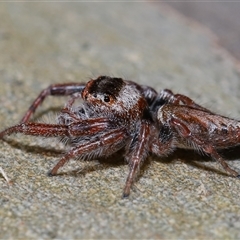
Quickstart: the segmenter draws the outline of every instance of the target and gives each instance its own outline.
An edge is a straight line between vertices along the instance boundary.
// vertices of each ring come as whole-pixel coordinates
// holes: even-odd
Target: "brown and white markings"
[[[57,175],[58,169],[71,159],[79,156],[83,159],[93,157],[108,156],[122,149],[125,149],[125,158],[129,165],[129,171],[123,193],[123,197],[129,197],[131,187],[135,180],[141,164],[150,153],[160,156],[165,156],[173,152],[176,147],[181,146],[191,147],[207,154],[220,163],[229,174],[235,177],[240,177],[236,171],[230,168],[223,158],[218,154],[217,149],[231,147],[240,144],[240,122],[229,118],[218,115],[199,105],[184,95],[174,94],[169,90],[163,90],[159,94],[151,87],[140,85],[134,82],[106,76],[101,76],[96,79],[90,80],[87,84],[77,83],[60,84],[50,85],[47,89],[43,90],[30,107],[19,124],[0,132],[0,138],[16,133],[22,133],[28,135],[63,138],[67,140],[71,147],[49,173],[50,176]],[[55,124],[38,123],[29,121],[32,115],[48,95],[57,96],[70,96],[69,100],[59,114]],[[77,106],[74,105],[75,99],[82,99],[82,103]]]

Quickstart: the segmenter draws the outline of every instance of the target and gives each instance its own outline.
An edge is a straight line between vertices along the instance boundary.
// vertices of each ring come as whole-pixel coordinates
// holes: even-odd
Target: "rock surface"
[[[207,107],[224,115],[239,116],[240,76],[237,64],[225,51],[217,46],[214,37],[206,29],[181,17],[162,5],[156,5],[149,3],[0,3],[0,120],[2,128],[18,123],[28,107],[42,89],[53,83],[80,81],[84,82],[99,75],[119,76],[152,86],[158,90],[165,88],[187,95]],[[240,239],[240,217],[240,181],[227,176],[218,164],[208,158],[189,151],[180,150],[167,158],[149,157],[149,161],[143,167],[138,181],[129,199],[120,198],[129,167],[124,162],[111,159],[107,161],[99,160],[90,162],[72,161],[61,170],[62,175],[52,178],[46,176],[47,171],[51,169],[60,157],[64,147],[56,141],[40,141],[36,138],[19,135],[10,138],[8,142],[0,141],[0,165],[12,181],[13,185],[8,185],[0,174],[0,230],[2,239],[37,238],[120,238],[211,239]],[[55,115],[54,109],[63,106],[65,98],[58,99],[49,97],[35,116]],[[240,171],[239,150],[223,152],[229,160],[229,164]]]

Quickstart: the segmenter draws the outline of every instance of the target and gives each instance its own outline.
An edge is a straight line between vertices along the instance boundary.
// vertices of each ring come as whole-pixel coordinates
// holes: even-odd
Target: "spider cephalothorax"
[[[27,111],[20,124],[16,125],[5,130],[0,133],[0,138],[10,134],[20,132],[27,135],[31,135],[49,137],[58,137],[67,139],[71,148],[60,160],[54,168],[50,171],[49,175],[56,175],[59,168],[63,166],[69,159],[79,156],[83,158],[95,156],[108,156],[122,149],[125,149],[125,156],[130,168],[123,194],[124,198],[128,196],[132,185],[136,177],[142,162],[146,159],[147,155],[151,153],[161,156],[169,154],[178,146],[188,146],[199,149],[208,154],[221,163],[225,170],[234,176],[239,177],[238,173],[230,168],[227,164],[217,152],[216,148],[224,148],[240,144],[240,124],[238,121],[217,115],[197,104],[187,97],[179,94],[174,94],[169,90],[163,90],[159,94],[151,87],[140,85],[131,81],[105,76],[101,76],[96,79],[92,79],[86,84],[74,83],[50,85],[47,89],[43,90]],[[30,122],[29,119],[36,109],[44,100],[47,95],[69,95],[70,98],[65,106],[60,112],[57,118],[56,124],[51,124]],[[75,99],[82,99],[82,103],[76,106],[74,105]]]

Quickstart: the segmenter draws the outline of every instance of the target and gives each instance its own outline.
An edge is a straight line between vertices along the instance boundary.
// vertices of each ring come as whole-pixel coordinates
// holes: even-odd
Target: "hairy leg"
[[[157,97],[157,93],[154,89],[150,87],[145,85],[141,85],[142,91],[143,94],[149,105],[151,105],[156,98]]]
[[[240,177],[239,173],[234,170],[230,168],[223,158],[218,154],[214,147],[213,143],[207,141],[200,138],[194,134],[192,134],[190,129],[188,127],[188,123],[183,121],[180,119],[173,117],[172,117],[170,121],[172,128],[174,128],[181,138],[185,139],[186,140],[193,146],[197,149],[201,149],[206,153],[208,154],[214,159],[221,164],[225,171],[235,177]]]
[[[152,136],[155,136],[151,139],[150,152],[155,154],[158,156],[166,156],[173,152],[175,149],[175,140],[171,129],[167,126],[162,125],[160,128],[161,129],[153,129],[153,132],[158,132],[159,130],[159,134],[157,135],[153,133]]]
[[[221,164],[223,168],[224,168],[226,172],[230,173],[232,176],[240,178],[240,174],[234,170],[230,168],[226,162],[225,161],[212,146],[206,146],[205,148],[204,146],[204,151],[210,155],[211,157]]]
[[[84,157],[84,156],[93,155],[101,156],[102,155],[109,155],[117,151],[121,148],[123,147],[126,136],[124,129],[116,129],[106,133],[102,134],[101,137],[93,140],[88,141],[77,146],[73,148],[63,156],[55,166],[49,173],[49,176],[53,176],[58,174],[57,173],[60,167],[61,167],[67,162],[71,159],[77,156]]]
[[[151,107],[152,110],[154,111],[160,107],[165,104],[172,104],[181,105],[181,103],[184,105],[195,108],[196,109],[208,112],[210,112],[209,110],[195,103],[193,100],[186,96],[181,94],[174,94],[171,90],[167,89],[163,89],[156,98],[154,102]]]
[[[129,151],[126,156],[127,159],[129,163],[129,168],[130,168],[123,193],[123,198],[125,198],[129,196],[131,187],[135,179],[140,167],[140,165],[145,159],[149,150],[149,145],[148,147],[149,141],[149,136],[150,128],[148,123],[143,123],[140,127],[139,133],[137,133],[137,136],[135,136],[131,144]]]
[[[109,119],[105,118],[94,118],[96,119],[92,119],[80,120],[69,125],[57,124],[50,124],[30,122],[24,123],[19,124],[8,128],[0,132],[0,139],[1,139],[5,136],[10,135],[14,133],[22,133],[26,135],[40,136],[47,137],[60,137],[65,136],[70,138],[71,137],[90,136],[95,134],[101,131],[103,131],[110,126]]]
[[[85,85],[86,84],[80,83],[68,83],[66,84],[58,84],[50,85],[48,88],[44,89],[34,101],[24,116],[21,121],[21,123],[25,123],[28,122],[31,116],[42,102],[43,102],[46,97],[51,95],[52,96],[66,96],[71,95],[75,93],[81,92],[84,89]]]
[[[151,105],[153,101],[154,101],[158,94],[156,91],[156,90],[149,86],[145,85],[140,85],[132,81],[128,80],[128,82],[129,82],[135,86],[143,95],[149,105]]]
[[[49,174],[50,176],[56,175],[59,168],[63,166],[66,162],[75,157],[79,155],[86,156],[90,155],[95,154],[99,156],[104,155],[109,155],[117,151],[124,146],[125,142],[124,139],[128,138],[128,134],[126,133],[124,128],[118,129],[113,129],[108,132],[104,132],[109,125],[109,120],[104,118],[100,118],[96,123],[96,119],[91,119],[69,125],[70,126],[65,125],[53,124],[33,123],[29,122],[16,125],[5,130],[0,133],[0,139],[7,135],[10,135],[14,133],[22,133],[26,135],[30,135],[48,137],[59,137],[63,136],[68,137],[89,136],[93,136],[92,140],[88,140],[71,149],[71,150],[62,157],[58,163],[52,170]]]

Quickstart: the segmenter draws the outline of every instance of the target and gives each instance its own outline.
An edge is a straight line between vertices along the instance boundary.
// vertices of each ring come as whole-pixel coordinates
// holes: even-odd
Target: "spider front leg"
[[[0,139],[2,139],[6,136],[16,133],[22,133],[26,135],[39,136],[48,137],[63,136],[67,136],[68,134],[68,130],[67,125],[52,124],[48,124],[38,123],[29,122],[27,123],[21,123],[17,125],[10,127],[0,132]]]
[[[105,129],[109,127],[110,123],[109,124],[109,119],[103,118],[96,118],[94,119],[80,120],[69,125],[61,124],[50,124],[30,122],[25,123],[21,123],[17,125],[8,128],[0,132],[0,139],[2,139],[6,136],[16,133],[22,133],[26,135],[38,136],[43,137],[63,137],[63,136],[71,138],[72,137],[90,136],[95,134],[100,131],[104,131]]]
[[[66,162],[75,157],[79,155],[83,157],[88,156],[96,155],[97,156],[109,155],[121,149],[125,145],[124,139],[129,137],[124,128],[116,128],[115,130],[107,118],[97,118],[95,119],[90,119],[77,122],[70,125],[51,124],[35,123],[22,123],[15,126],[9,128],[5,130],[0,133],[0,139],[7,135],[10,135],[14,133],[22,133],[26,135],[42,136],[47,137],[67,137],[71,138],[80,137],[89,137],[85,140],[82,140],[77,146],[73,148],[61,158],[57,165],[53,168],[49,174],[51,176],[56,175],[59,168],[63,166]],[[108,132],[104,133],[106,129],[113,129]],[[89,141],[90,135],[91,137]]]
[[[134,136],[132,141],[130,145],[128,153],[126,154],[126,158],[129,163],[129,166],[130,170],[128,175],[123,193],[123,198],[125,198],[129,196],[131,187],[135,179],[140,167],[140,164],[144,161],[147,156],[147,155],[149,148],[149,138],[150,128],[149,124],[144,122],[141,125],[139,132]]]
[[[21,121],[21,123],[25,123],[28,122],[31,116],[35,111],[39,105],[43,102],[46,97],[50,95],[53,96],[66,96],[71,95],[75,93],[81,93],[85,86],[85,84],[81,83],[67,83],[65,84],[54,84],[49,86],[48,88],[44,89],[34,101],[24,116]]]
[[[49,173],[48,175],[51,176],[57,175],[57,173],[60,167],[61,167],[67,162],[71,159],[77,156],[83,157],[95,155],[99,156],[108,155],[109,155],[117,151],[123,146],[124,142],[123,142],[126,137],[126,133],[125,133],[124,129],[115,129],[107,133],[102,133],[100,137],[94,138],[93,136],[93,140],[87,141],[84,142],[71,149],[70,151],[65,154],[55,166]]]

